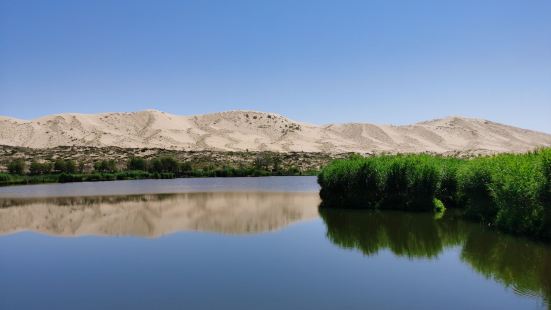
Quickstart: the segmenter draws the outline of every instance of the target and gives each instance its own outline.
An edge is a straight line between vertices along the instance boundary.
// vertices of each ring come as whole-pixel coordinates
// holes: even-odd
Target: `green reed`
[[[415,155],[388,155],[368,157],[354,156],[347,159],[333,161],[320,172],[318,179],[321,189],[320,193],[324,206],[378,209],[395,209],[417,211],[441,209],[440,201],[448,208],[462,208],[466,216],[510,232],[551,240],[551,147],[524,154],[506,154],[468,159],[461,159],[423,154]]]

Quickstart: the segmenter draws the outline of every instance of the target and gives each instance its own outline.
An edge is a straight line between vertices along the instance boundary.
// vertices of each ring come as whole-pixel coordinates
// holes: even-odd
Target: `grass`
[[[551,241],[551,147],[524,154],[505,154],[465,160],[429,155],[407,155],[379,156],[367,158],[356,156],[346,159],[333,161],[320,172],[318,179],[321,189],[322,206],[376,209],[395,209],[415,211],[443,210],[445,208],[462,208],[466,216],[502,230],[517,234],[526,235]]]

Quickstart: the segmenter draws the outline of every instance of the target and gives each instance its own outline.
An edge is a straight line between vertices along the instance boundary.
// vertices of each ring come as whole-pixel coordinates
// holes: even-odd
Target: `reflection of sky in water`
[[[316,192],[320,190],[315,177],[311,176],[295,177],[279,177],[253,177],[231,178],[186,178],[162,180],[134,180],[118,181],[51,184],[0,187],[0,198],[58,197],[63,196],[87,196],[110,195],[124,195],[158,193],[183,193],[187,192],[238,191],[252,192],[257,191],[302,192]]]
[[[497,282],[486,279],[460,260],[458,247],[447,248],[436,260],[418,259],[412,260],[384,250],[372,256],[366,256],[357,251],[348,251],[335,246],[325,238],[326,227],[322,219],[300,223],[271,233],[234,236],[209,233],[178,233],[154,239],[127,237],[108,238],[102,237],[60,238],[31,233],[21,233],[0,238],[2,275],[0,285],[3,297],[0,301],[1,308],[53,308],[58,309],[91,308],[176,309],[186,308],[201,309],[223,308],[246,309],[315,308],[320,309],[411,308],[441,308],[443,304],[448,309],[483,308],[514,309],[533,308],[542,303],[538,300],[517,295]]]
[[[3,205],[13,205],[0,210],[0,309],[183,309],[231,308],[236,309],[343,309],[389,308],[446,309],[545,309],[541,296],[549,296],[551,291],[551,247],[490,231],[476,224],[454,219],[451,213],[436,222],[429,213],[379,212],[318,209],[319,199],[315,191],[281,192],[280,179],[266,178],[259,191],[247,192],[249,178],[237,192],[217,190],[205,193],[17,199],[5,199]],[[315,188],[315,178],[294,179],[295,189]]]

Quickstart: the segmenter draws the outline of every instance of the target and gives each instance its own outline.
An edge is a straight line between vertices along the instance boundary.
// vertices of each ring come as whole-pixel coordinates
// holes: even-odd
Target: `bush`
[[[152,159],[149,164],[149,168],[150,172],[157,173],[169,173],[178,174],[179,172],[179,164],[177,160],[172,157],[161,157],[153,159]]]
[[[59,175],[58,182],[62,183],[73,182],[80,182],[84,180],[84,178],[83,176],[79,174],[74,174],[62,173]]]
[[[129,170],[146,171],[147,169],[147,162],[146,160],[142,158],[133,157],[129,159],[127,163],[127,169]]]
[[[457,176],[459,169],[464,162],[463,160],[452,158],[443,158],[439,163],[441,175],[440,182],[436,195],[444,204],[453,207],[457,207],[460,203],[458,193],[458,178]]]
[[[103,161],[95,162],[94,165],[94,169],[96,172],[105,173],[113,173],[117,171],[116,164],[117,163],[113,160],[101,160]]]
[[[151,174],[145,171],[135,170],[131,171],[120,172],[116,174],[116,179],[119,180],[137,179],[141,179],[150,178]]]
[[[368,160],[358,156],[354,156],[344,160],[336,160],[324,168],[318,176],[318,182],[321,186],[320,197],[329,204],[340,203],[349,207],[366,208],[374,208],[378,206],[383,192],[383,183],[381,171],[378,167],[379,163],[374,160]]]
[[[65,160],[59,159],[54,162],[54,171],[58,173],[64,173],[71,174],[76,172],[76,163],[72,160]]]
[[[318,177],[318,181],[322,188],[320,195],[326,202],[330,200],[348,207],[395,209],[418,210],[432,210],[432,202],[436,195],[442,175],[438,163],[430,157],[421,155],[408,155],[404,156],[386,156],[366,158],[355,156],[345,160],[336,160],[322,170]]]
[[[530,155],[521,157],[512,155],[506,155],[496,158],[496,167],[494,174],[493,181],[490,186],[497,212],[495,219],[495,224],[501,229],[517,233],[531,235],[538,235],[544,228],[544,203],[541,199],[545,184],[545,177],[543,169],[540,165],[541,161],[537,156]]]
[[[445,211],[446,210],[445,206],[442,201],[437,198],[434,198],[433,202],[434,210],[436,213],[440,213]]]
[[[23,175],[25,172],[26,168],[26,164],[24,160],[22,159],[15,159],[9,163],[7,167],[10,174],[19,175]]]
[[[4,173],[0,173],[0,181],[1,183],[5,183],[9,182],[12,178],[9,174]]]
[[[48,162],[41,163],[34,161],[32,161],[30,166],[29,173],[32,175],[40,175],[47,174],[51,173],[52,169],[52,164]]]
[[[179,170],[180,168],[180,174],[184,176],[188,176],[191,175],[193,169],[191,163],[187,162],[181,162],[180,165]]]
[[[458,173],[458,185],[459,183],[458,194],[463,206],[466,210],[465,211],[466,216],[485,222],[492,221],[497,213],[497,209],[493,199],[490,187],[493,175],[489,157],[470,161],[461,168]]]

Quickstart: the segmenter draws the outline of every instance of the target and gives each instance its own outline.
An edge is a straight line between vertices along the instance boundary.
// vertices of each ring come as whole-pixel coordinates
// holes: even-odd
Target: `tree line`
[[[236,177],[282,175],[302,175],[302,171],[295,167],[283,168],[280,160],[267,156],[259,156],[249,165],[232,166],[228,165],[217,166],[211,165],[194,165],[189,161],[179,161],[175,158],[170,156],[161,156],[149,159],[138,157],[131,157],[124,163],[118,163],[114,160],[100,160],[93,163],[91,167],[71,159],[59,159],[52,161],[31,161],[29,165],[24,159],[14,159],[7,164],[8,174],[0,172],[0,185],[58,182],[98,181],[152,178],[197,177]],[[309,175],[317,172],[308,172]]]

